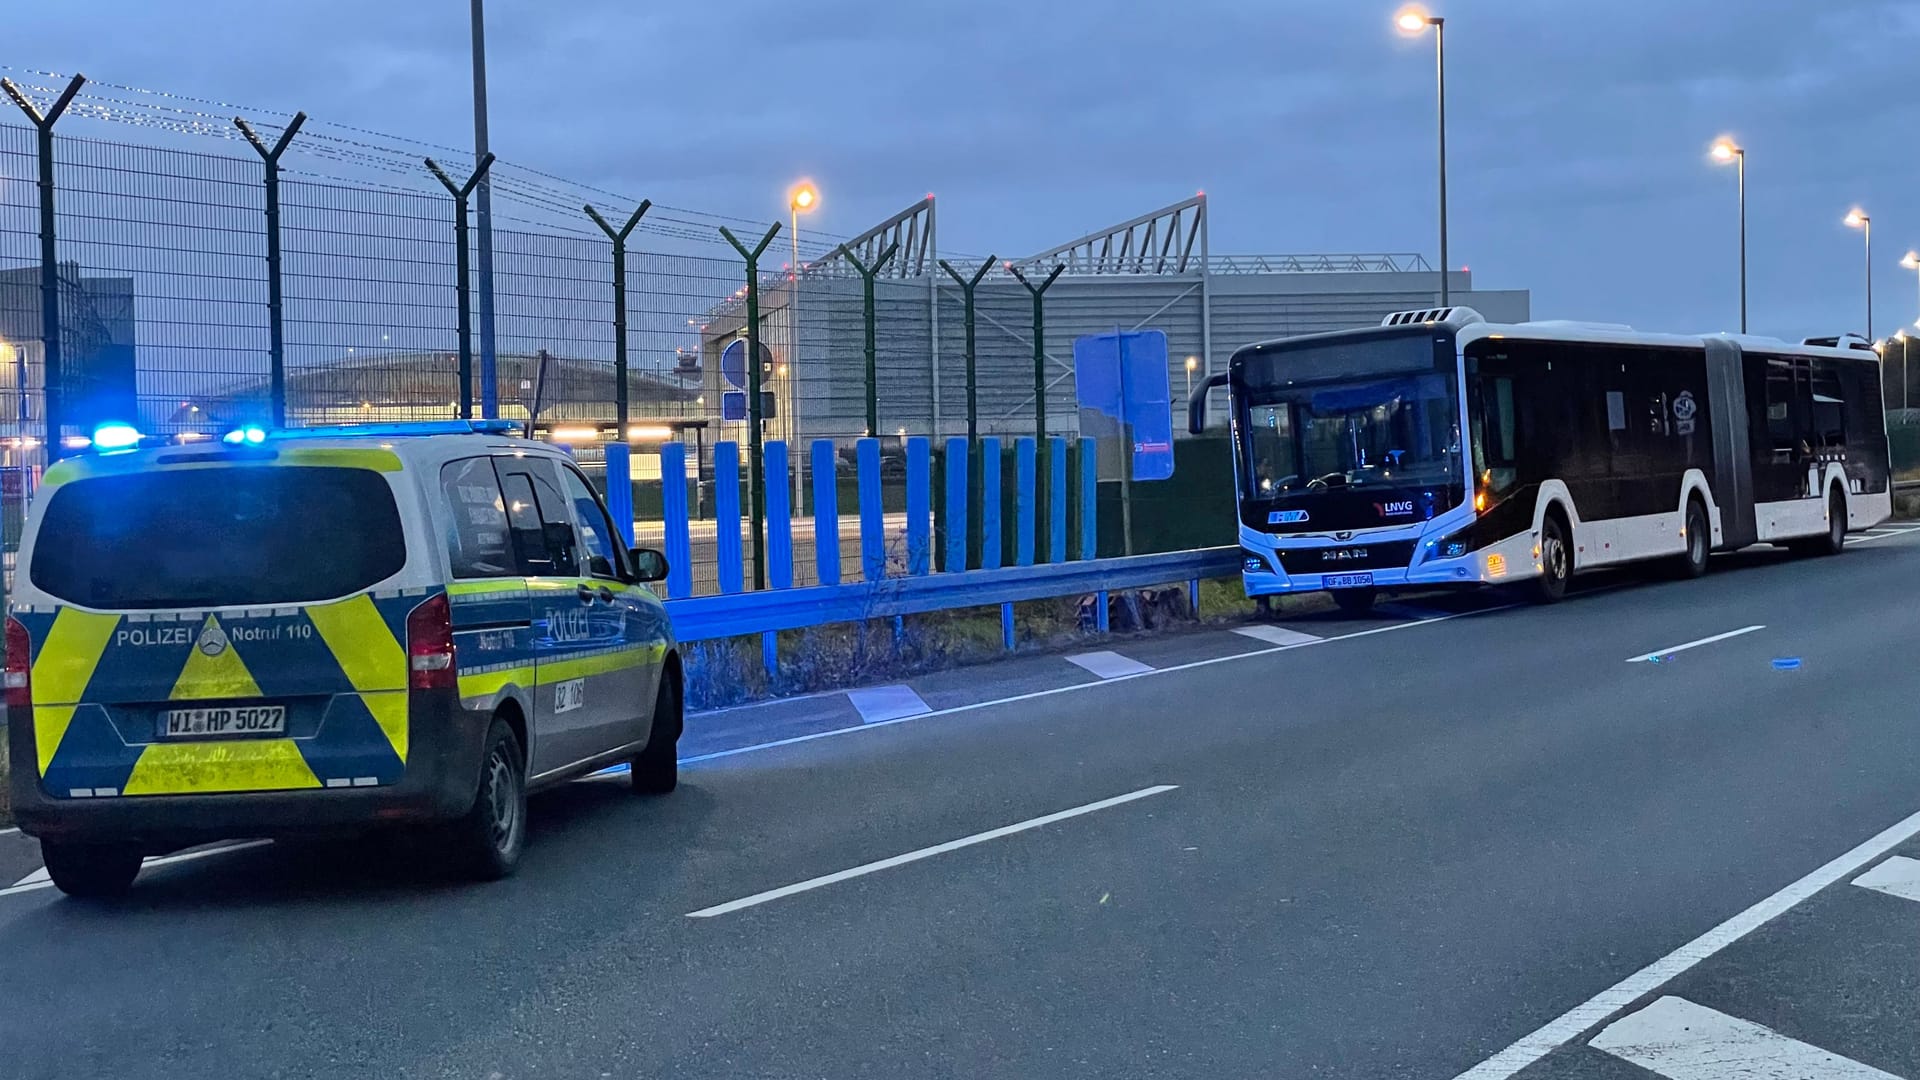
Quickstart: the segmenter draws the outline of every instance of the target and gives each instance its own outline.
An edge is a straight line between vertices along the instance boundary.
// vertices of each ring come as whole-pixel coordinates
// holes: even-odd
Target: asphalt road
[[[1765,553],[1724,558],[1695,583],[1609,576],[1550,609],[1451,599],[1358,621],[1325,616],[1286,623],[1294,648],[1223,631],[1146,642],[1094,643],[1154,670],[1114,680],[1056,657],[1033,657],[929,680],[919,695],[938,712],[862,729],[841,695],[711,718],[732,741],[700,744],[675,796],[639,800],[618,780],[586,780],[535,801],[531,847],[518,877],[483,887],[440,879],[418,852],[275,844],[148,869],[127,901],[92,905],[41,888],[0,895],[0,1073],[8,1077],[1233,1077],[1455,1077],[1920,810],[1920,534],[1883,536],[1822,561]],[[1527,1077],[1709,1077],[1630,1065],[1617,1024],[1662,995],[1683,998],[1896,1075],[1920,1080],[1920,903],[1849,884],[1849,872],[1517,1065]],[[921,856],[728,911],[730,903],[916,852]],[[787,744],[744,752],[760,715]],[[995,836],[994,831],[1079,808],[1081,813]]]

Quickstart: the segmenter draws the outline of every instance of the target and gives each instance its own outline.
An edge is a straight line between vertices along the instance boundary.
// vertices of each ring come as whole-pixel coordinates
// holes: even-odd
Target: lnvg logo
[[[1381,502],[1373,504],[1381,517],[1410,516],[1414,513],[1414,503],[1412,499]]]

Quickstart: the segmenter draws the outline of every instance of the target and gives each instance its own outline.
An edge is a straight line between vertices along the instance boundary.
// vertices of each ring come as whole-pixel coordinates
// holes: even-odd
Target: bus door
[[[1712,433],[1713,473],[1711,479],[1713,496],[1720,511],[1722,544],[1735,547],[1751,544],[1758,539],[1754,505],[1755,498],[1749,425],[1745,422],[1750,407],[1759,407],[1749,401],[1742,373],[1742,358],[1738,344],[1709,338],[1706,342],[1707,401]]]
[[[1749,355],[1744,361],[1750,406],[1754,495],[1755,502],[1766,503],[1805,498],[1819,490],[1808,482],[1819,460],[1812,444],[1813,435],[1810,372],[1807,360]]]

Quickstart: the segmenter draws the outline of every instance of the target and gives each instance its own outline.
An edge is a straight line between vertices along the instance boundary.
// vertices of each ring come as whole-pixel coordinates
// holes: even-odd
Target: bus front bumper
[[[1530,535],[1523,534],[1496,545],[1455,558],[1428,557],[1409,567],[1375,568],[1361,571],[1323,574],[1286,574],[1275,570],[1271,560],[1248,559],[1243,574],[1244,590],[1249,597],[1279,595],[1358,587],[1386,590],[1456,586],[1479,586],[1503,584],[1533,577],[1538,571]],[[1252,569],[1256,562],[1268,563],[1263,569]]]

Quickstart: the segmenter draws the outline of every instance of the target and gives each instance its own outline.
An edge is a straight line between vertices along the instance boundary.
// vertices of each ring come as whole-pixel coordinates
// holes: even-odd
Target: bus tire
[[[1828,556],[1840,554],[1844,547],[1847,524],[1847,509],[1845,499],[1839,488],[1835,487],[1829,491],[1827,508],[1828,526],[1825,536],[1815,540],[1812,545],[1812,552],[1817,555]]]
[[[1710,525],[1705,507],[1698,497],[1689,498],[1686,510],[1684,531],[1685,547],[1684,553],[1672,561],[1675,577],[1683,579],[1699,578],[1707,571],[1711,542]]]
[[[1540,547],[1540,573],[1531,581],[1530,598],[1534,603],[1547,604],[1558,602],[1564,597],[1572,568],[1572,555],[1567,536],[1567,529],[1558,513],[1550,509],[1542,521]]]
[[[127,845],[63,843],[42,840],[41,845],[42,859],[49,877],[55,886],[66,895],[81,898],[103,898],[123,895],[129,890],[142,865],[142,854],[139,848]]]
[[[505,721],[496,716],[488,731],[474,803],[467,813],[449,825],[449,846],[460,871],[477,880],[496,880],[510,875],[516,867],[525,846],[527,806],[525,775],[525,755],[514,732]]]
[[[1360,615],[1368,613],[1374,605],[1377,594],[1374,588],[1331,589],[1331,594],[1338,609],[1345,614]]]

